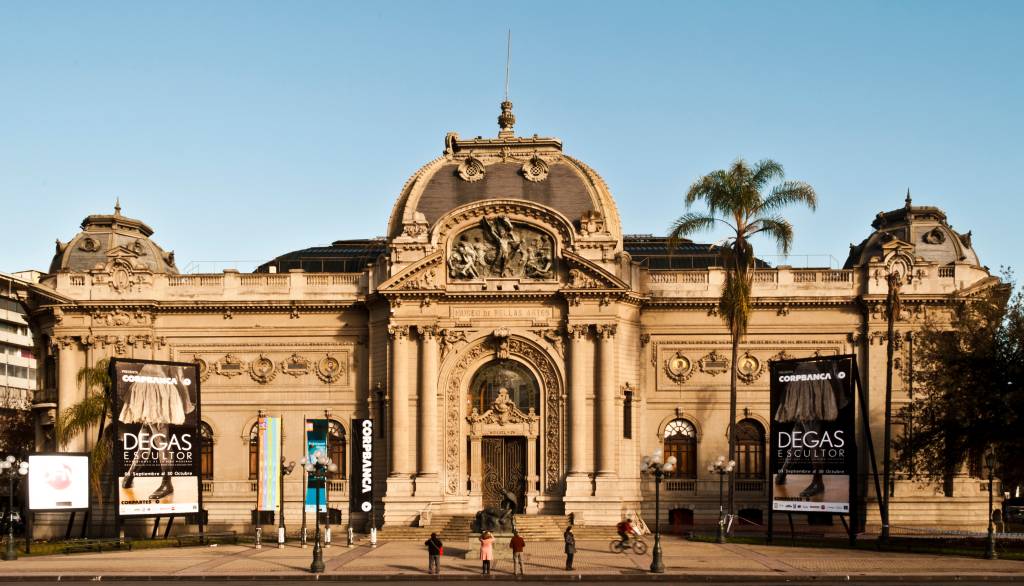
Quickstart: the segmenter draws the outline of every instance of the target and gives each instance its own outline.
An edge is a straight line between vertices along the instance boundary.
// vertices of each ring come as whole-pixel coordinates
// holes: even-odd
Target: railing
[[[328,488],[329,493],[336,493],[347,494],[349,482],[346,480],[328,480],[327,482]]]
[[[202,492],[208,494],[214,493],[214,487],[216,486],[214,482],[209,480],[202,480]]]
[[[239,276],[239,281],[241,286],[250,288],[257,287],[288,287],[289,283],[289,276],[285,274],[248,274]]]
[[[663,490],[667,493],[708,496],[717,496],[719,492],[719,480],[675,479],[664,479]],[[735,479],[735,492],[748,495],[755,494],[764,494],[766,488],[764,479]],[[725,479],[723,487],[727,487],[728,479]]]
[[[85,276],[81,275],[72,275],[70,278],[70,284],[73,286],[85,286]]]
[[[954,278],[955,274],[955,267],[951,266],[944,266],[938,268],[938,276],[941,278]]]
[[[224,279],[223,275],[168,275],[168,287],[223,287]]]
[[[305,275],[306,285],[310,287],[323,287],[332,285],[351,284],[357,283],[359,278],[359,274],[309,274]]]
[[[758,284],[774,284],[778,282],[778,272],[773,270],[756,270],[753,275],[753,283]]]

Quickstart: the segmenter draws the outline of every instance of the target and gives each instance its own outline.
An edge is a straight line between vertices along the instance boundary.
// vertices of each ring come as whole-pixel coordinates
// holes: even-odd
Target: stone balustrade
[[[123,300],[140,299],[229,301],[258,298],[271,300],[279,298],[292,299],[308,299],[329,298],[333,300],[351,299],[366,293],[366,273],[306,273],[299,271],[278,274],[270,273],[240,273],[231,269],[219,274],[153,274],[148,280],[140,279],[126,288],[115,289],[104,282],[94,282],[94,277],[88,274],[62,273],[57,274],[57,287],[73,298]]]

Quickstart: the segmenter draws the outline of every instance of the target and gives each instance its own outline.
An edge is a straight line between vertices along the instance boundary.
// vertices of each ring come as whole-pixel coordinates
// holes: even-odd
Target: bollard
[[[370,541],[371,547],[376,547],[377,543],[377,530],[375,527],[370,529]]]
[[[347,530],[347,546],[351,548],[354,544],[354,531],[350,524]]]
[[[331,528],[329,525],[326,529],[325,534],[325,547],[330,547],[331,543]]]
[[[256,527],[255,545],[255,549],[261,549],[262,545],[261,543],[262,531],[262,527]]]
[[[278,544],[279,548],[285,548],[285,527],[278,527]]]
[[[306,527],[302,527],[301,531],[301,535],[300,539],[301,543],[301,548],[306,548],[307,546],[307,529]]]

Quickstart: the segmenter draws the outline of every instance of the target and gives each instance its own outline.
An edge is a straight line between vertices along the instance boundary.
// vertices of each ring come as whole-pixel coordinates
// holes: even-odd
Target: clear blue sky
[[[411,172],[441,153],[445,131],[494,136],[502,91],[506,28],[513,33],[511,94],[520,133],[559,136],[567,150],[601,172],[616,196],[626,232],[664,234],[693,178],[735,160],[771,157],[784,164],[789,177],[810,182],[820,194],[819,211],[791,213],[796,231],[794,253],[846,256],[849,243],[863,240],[877,211],[899,207],[909,186],[916,203],[943,207],[956,230],[971,230],[983,264],[1020,266],[1021,173],[1024,168],[1024,2],[535,2],[497,3],[475,2],[6,2],[0,11],[0,271],[48,267],[55,237],[67,241],[89,213],[108,213],[119,196],[125,214],[149,222],[160,245],[176,251],[180,267],[197,260],[255,260],[338,239],[381,235],[398,192]],[[776,252],[762,241],[759,252]]]

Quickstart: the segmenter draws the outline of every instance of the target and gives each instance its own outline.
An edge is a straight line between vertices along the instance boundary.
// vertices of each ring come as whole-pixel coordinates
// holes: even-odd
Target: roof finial
[[[121,215],[121,209],[119,201],[119,197],[117,197],[114,209],[115,215]]]
[[[912,201],[910,192],[910,188],[908,187],[906,196],[905,200],[905,204],[908,208],[912,206]]]
[[[510,55],[511,47],[511,32],[509,29],[508,34],[505,79],[505,88],[504,99],[501,104],[501,113],[498,118],[499,125],[500,129],[499,134],[499,138],[510,138],[514,136],[513,128],[515,121],[515,117],[512,112],[512,104],[509,100]]]

